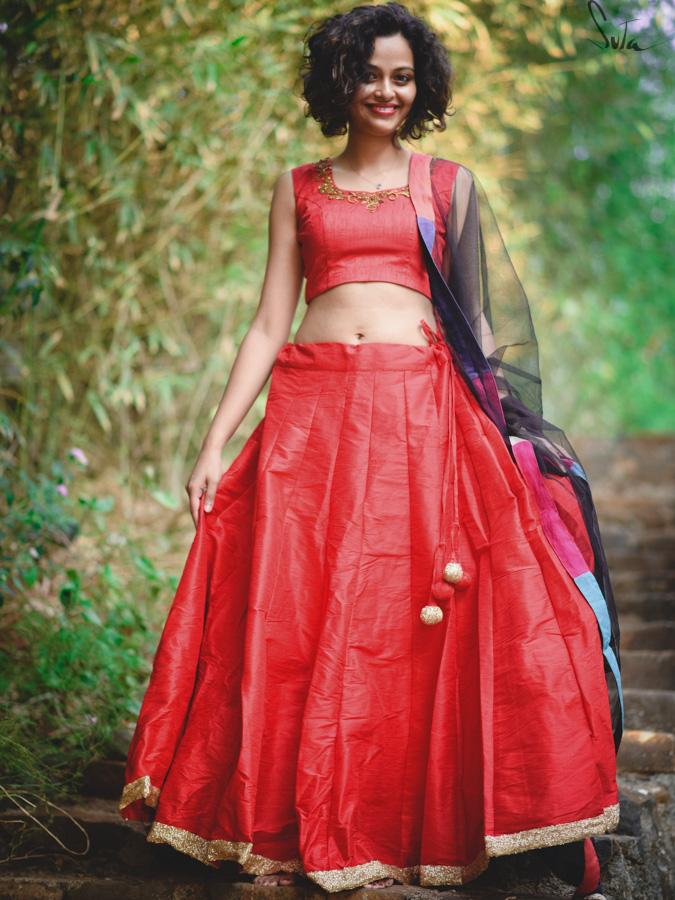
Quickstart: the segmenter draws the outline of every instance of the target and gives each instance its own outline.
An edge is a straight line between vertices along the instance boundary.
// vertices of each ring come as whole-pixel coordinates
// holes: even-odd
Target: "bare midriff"
[[[414,345],[429,345],[419,320],[424,319],[432,329],[436,330],[432,302],[427,296],[411,288],[388,282],[372,282],[349,282],[338,285],[316,296],[309,301],[305,315],[293,338],[293,343],[321,342],[328,341],[355,344],[371,342],[404,343]]]

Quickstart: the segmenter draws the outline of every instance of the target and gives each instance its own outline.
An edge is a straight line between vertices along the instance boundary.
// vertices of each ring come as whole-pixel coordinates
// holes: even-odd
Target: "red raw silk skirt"
[[[537,507],[497,428],[484,413],[458,371],[446,344],[426,326],[428,344],[316,342],[284,345],[276,357],[264,417],[219,482],[212,512],[200,510],[198,527],[163,630],[129,752],[120,810],[124,818],[152,822],[146,840],[167,844],[211,866],[235,859],[247,873],[271,873],[281,868],[302,873],[329,892],[353,888],[387,875],[407,884],[462,884],[481,874],[491,857],[565,843],[614,829],[618,822],[616,763],[599,631],[593,611],[559,561],[542,530]],[[471,583],[442,601],[443,621],[425,625],[419,616],[446,561],[438,556],[444,477],[454,416],[456,466],[448,487],[458,478],[459,542],[455,549]],[[581,515],[558,485],[555,496],[583,535]]]

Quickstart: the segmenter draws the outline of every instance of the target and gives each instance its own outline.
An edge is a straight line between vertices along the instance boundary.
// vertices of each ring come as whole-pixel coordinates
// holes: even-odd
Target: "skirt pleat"
[[[351,888],[388,874],[407,884],[461,884],[479,875],[493,856],[575,840],[614,828],[618,820],[615,756],[599,633],[594,615],[544,536],[536,503],[497,429],[478,404],[444,345],[322,343],[284,344],[275,361],[264,417],[219,482],[212,512],[200,511],[197,531],[163,630],[129,752],[120,812],[124,817],[152,822],[147,840],[170,845],[212,866],[233,858],[248,872],[266,873],[282,867],[304,873],[327,891]],[[456,460],[449,487],[457,480],[459,521],[457,553],[471,584],[442,601],[443,621],[425,626],[419,615],[438,576],[438,546],[447,514],[443,486],[451,446],[448,422],[456,429]],[[567,501],[566,514],[582,534],[579,509]]]

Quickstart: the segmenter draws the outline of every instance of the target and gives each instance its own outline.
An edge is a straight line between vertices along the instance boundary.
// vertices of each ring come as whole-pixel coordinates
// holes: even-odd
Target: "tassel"
[[[443,572],[443,579],[451,584],[457,584],[461,579],[463,575],[463,569],[460,563],[456,560],[452,560],[445,565]]]
[[[433,604],[427,604],[422,609],[420,613],[420,618],[423,623],[427,625],[432,625],[441,622],[443,618],[443,611],[440,606]]]
[[[452,560],[445,565],[443,572],[443,579],[453,585],[456,589],[461,590],[467,588],[471,583],[471,578],[468,572],[465,571],[460,563],[456,560]]]
[[[430,592],[433,601],[450,601],[454,596],[455,590],[465,589],[471,582],[471,578],[457,558],[456,548],[459,529],[457,452],[456,436],[455,383],[455,374],[451,357],[448,352],[446,359],[450,389],[449,395],[445,394],[448,412],[449,446],[444,468],[443,481],[441,493],[441,539],[437,547],[434,562],[434,572],[439,564],[443,566],[441,578],[433,581]],[[452,523],[450,527],[450,559],[443,565],[442,561],[445,551],[445,540],[443,536],[447,523],[446,502],[448,491],[450,457],[452,459],[453,497]],[[443,611],[437,603],[431,602],[424,606],[420,613],[420,619],[425,624],[437,624],[443,620]]]
[[[431,595],[434,600],[450,600],[454,595],[455,590],[454,586],[443,581],[437,581],[432,584],[431,591]]]

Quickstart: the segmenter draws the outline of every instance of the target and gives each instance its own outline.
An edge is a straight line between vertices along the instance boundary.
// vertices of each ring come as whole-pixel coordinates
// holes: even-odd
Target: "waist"
[[[428,297],[413,289],[389,282],[349,282],[334,287],[315,297],[306,309],[304,317],[293,338],[293,343],[318,342],[340,342],[346,344],[365,344],[371,342],[385,343],[389,342],[423,346],[428,344],[420,321],[425,320],[431,329],[436,329],[433,305]]]
[[[283,345],[277,354],[272,371],[272,384],[278,386],[280,376],[286,384],[288,378],[299,379],[293,382],[298,397],[307,389],[306,374],[308,370],[318,373],[325,372],[329,384],[333,384],[331,373],[360,371],[381,373],[392,372],[399,373],[412,370],[427,371],[448,363],[449,354],[443,342],[419,344],[372,341],[358,345],[336,341],[318,341],[298,343],[289,342]],[[292,374],[297,369],[297,376]]]

